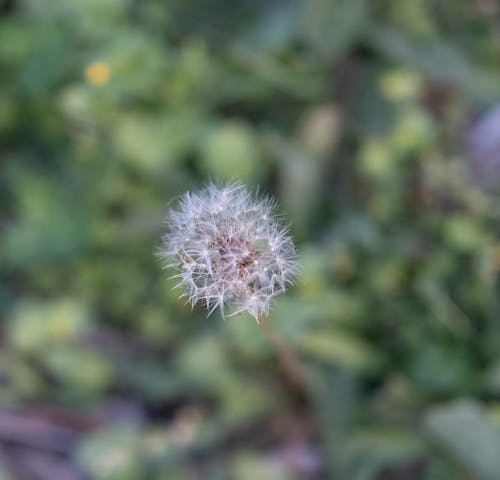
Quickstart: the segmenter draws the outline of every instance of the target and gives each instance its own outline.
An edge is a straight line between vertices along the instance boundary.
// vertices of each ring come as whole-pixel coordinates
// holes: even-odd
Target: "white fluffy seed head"
[[[199,302],[203,303],[211,313],[218,307],[224,316],[224,307],[230,306],[234,310],[231,314],[247,311],[258,320],[259,315],[268,315],[271,299],[285,290],[287,285],[291,283],[297,268],[295,248],[287,229],[281,225],[273,214],[274,202],[267,198],[256,198],[241,184],[231,184],[221,187],[211,184],[198,192],[184,194],[177,208],[171,210],[166,222],[169,228],[162,238],[162,248],[159,254],[165,261],[166,266],[178,267],[178,287],[182,287],[192,306]]]

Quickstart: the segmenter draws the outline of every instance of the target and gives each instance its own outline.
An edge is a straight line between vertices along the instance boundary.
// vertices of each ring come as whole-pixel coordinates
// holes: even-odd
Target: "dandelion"
[[[177,286],[182,288],[191,305],[202,303],[211,313],[218,308],[225,316],[225,307],[230,306],[233,310],[231,315],[247,311],[258,321],[269,313],[271,301],[275,296],[283,292],[292,281],[297,268],[294,244],[286,228],[281,225],[274,214],[275,203],[267,198],[257,199],[243,185],[233,184],[221,187],[211,184],[196,194],[186,193],[180,201],[178,208],[171,211],[167,221],[168,231],[163,237],[163,245],[160,256],[167,260],[167,265],[178,267],[179,273],[175,276],[179,281]]]
[[[281,224],[274,213],[276,203],[268,198],[259,198],[251,194],[242,184],[231,184],[221,187],[211,184],[199,192],[184,194],[176,209],[172,209],[167,220],[168,228],[162,239],[162,247],[159,254],[165,261],[165,266],[177,268],[178,272],[174,277],[178,279],[177,287],[184,289],[182,296],[187,297],[192,306],[201,302],[209,311],[209,315],[218,308],[225,317],[225,309],[230,307],[232,311],[229,316],[246,311],[253,316],[276,351],[291,382],[300,389],[304,388],[302,369],[299,359],[282,337],[275,331],[267,320],[272,299],[277,295],[284,292],[292,282],[297,270],[295,247],[286,227]]]

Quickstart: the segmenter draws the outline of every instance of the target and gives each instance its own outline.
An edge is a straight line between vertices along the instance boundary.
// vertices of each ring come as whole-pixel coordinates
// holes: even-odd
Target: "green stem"
[[[276,352],[285,371],[290,382],[297,388],[302,391],[305,391],[304,370],[301,361],[295,352],[284,339],[271,325],[265,316],[261,315],[258,318],[258,324],[262,329],[266,337]]]

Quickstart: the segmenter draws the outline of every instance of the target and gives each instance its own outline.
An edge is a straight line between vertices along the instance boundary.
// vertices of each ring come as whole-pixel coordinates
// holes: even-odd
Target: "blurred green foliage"
[[[498,282],[500,259],[498,195],[477,186],[469,174],[464,137],[474,117],[500,97],[500,5],[494,0],[412,0],[208,1],[154,0],[4,0],[0,2],[0,313],[2,324],[0,363],[2,411],[25,411],[39,404],[100,419],[83,431],[69,458],[80,470],[95,479],[210,479],[489,480],[500,479],[500,308]],[[269,320],[300,354],[308,374],[308,398],[302,399],[285,381],[280,365],[255,322],[247,315],[224,320],[184,306],[155,255],[168,207],[184,190],[201,187],[207,181],[238,180],[276,196],[297,240],[302,270],[295,288],[277,300]],[[11,478],[2,464],[0,478]],[[126,403],[124,413],[113,404]]]

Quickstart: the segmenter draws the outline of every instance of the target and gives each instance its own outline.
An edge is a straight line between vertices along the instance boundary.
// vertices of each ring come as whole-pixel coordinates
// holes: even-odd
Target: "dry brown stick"
[[[272,326],[264,315],[259,315],[258,322],[269,342],[275,350],[286,373],[290,381],[295,387],[304,392],[305,390],[305,383],[304,370],[301,362],[296,353],[284,339]]]

